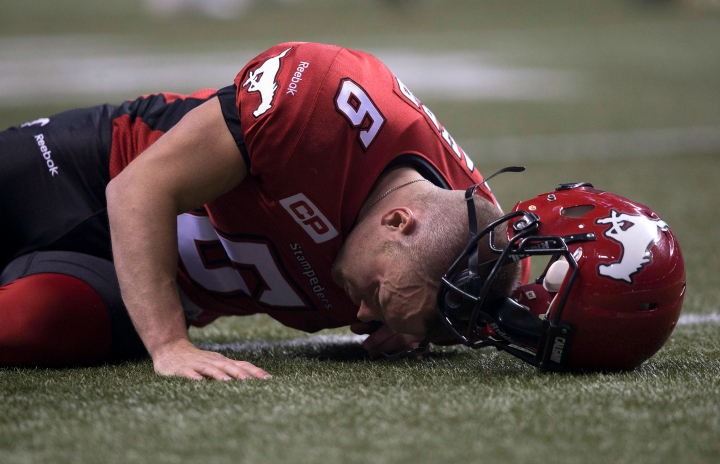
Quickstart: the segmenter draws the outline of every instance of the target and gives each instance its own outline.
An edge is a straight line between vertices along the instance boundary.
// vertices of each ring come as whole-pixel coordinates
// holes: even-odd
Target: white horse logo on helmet
[[[633,280],[632,276],[638,272],[646,265],[652,262],[652,255],[649,250],[650,246],[660,238],[660,230],[667,231],[669,226],[661,219],[652,219],[643,215],[632,215],[624,213],[620,214],[616,210],[611,210],[611,217],[597,219],[595,224],[611,224],[611,227],[604,232],[605,236],[620,243],[623,249],[620,261],[608,265],[600,264],[597,269],[599,274],[613,279],[625,281],[632,284]]]
[[[259,92],[261,97],[261,103],[253,113],[256,118],[260,116],[272,108],[272,105],[278,85],[276,81],[276,77],[280,67],[280,60],[293,48],[290,47],[277,56],[269,58],[258,68],[248,73],[248,79],[242,84],[242,88],[249,86],[247,93]]]

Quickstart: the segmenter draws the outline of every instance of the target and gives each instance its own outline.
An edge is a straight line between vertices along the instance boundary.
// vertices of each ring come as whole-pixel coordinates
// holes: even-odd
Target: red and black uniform
[[[227,123],[246,161],[250,174],[239,186],[200,209],[178,216],[179,260],[178,280],[188,321],[200,327],[221,316],[264,312],[288,326],[309,331],[355,323],[357,308],[331,279],[330,268],[343,242],[352,229],[360,208],[379,176],[390,167],[409,164],[436,185],[461,190],[483,179],[468,157],[434,116],[384,65],[370,55],[337,47],[304,43],[292,43],[275,46],[249,63],[238,75],[233,85],[219,91],[207,90],[186,97],[169,94],[150,95],[118,106],[109,105],[56,115],[45,125],[38,123],[0,133],[0,147],[3,151],[23,147],[13,158],[39,156],[41,168],[32,168],[33,178],[26,185],[42,181],[41,198],[24,207],[33,216],[40,203],[49,202],[44,211],[57,210],[57,218],[25,227],[21,213],[11,213],[21,226],[14,229],[0,227],[3,243],[13,243],[0,257],[6,261],[39,250],[71,251],[103,259],[110,259],[104,188],[109,180],[192,109],[217,94]],[[0,178],[0,198],[22,198],[14,189],[4,189]],[[72,201],[57,186],[67,181]],[[48,175],[49,157],[57,170]],[[37,140],[43,133],[44,151]],[[71,180],[58,182],[66,172]],[[0,276],[0,285],[9,278]]]
[[[0,132],[0,364],[76,364],[108,359],[124,359],[145,354],[144,347],[134,329],[121,298],[112,260],[105,194],[112,172],[110,159],[118,152],[138,154],[191,110],[215,94],[213,89],[187,97],[170,94],[150,95],[118,105],[105,105],[68,111],[34,121]]]
[[[236,77],[234,96],[223,90],[219,94],[227,115],[231,108],[239,113],[243,152],[250,174],[237,188],[206,205],[204,211],[189,213],[178,218],[181,266],[178,280],[183,290],[202,312],[190,315],[192,324],[203,325],[220,316],[264,312],[288,326],[309,332],[356,322],[357,308],[331,279],[330,268],[357,217],[358,212],[378,177],[391,165],[410,164],[432,181],[445,188],[462,189],[483,180],[470,160],[436,119],[382,63],[370,55],[333,46],[291,42],[274,47],[250,62]]]

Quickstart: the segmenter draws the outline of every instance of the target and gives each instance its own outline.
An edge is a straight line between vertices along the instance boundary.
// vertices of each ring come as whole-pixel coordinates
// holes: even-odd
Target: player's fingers
[[[252,378],[265,379],[269,379],[273,377],[268,373],[262,369],[257,367],[250,363],[245,361],[234,361],[232,371],[228,370],[235,378],[243,379]]]
[[[196,371],[201,374],[207,378],[226,381],[233,379],[228,373],[221,369],[209,364],[205,364],[195,368]]]
[[[373,352],[378,353],[392,354],[399,351],[404,350],[408,350],[417,347],[418,343],[412,339],[409,340],[402,336],[402,334],[396,334],[396,335],[384,341],[384,342],[373,349]]]
[[[384,325],[379,329],[368,337],[363,343],[363,348],[369,351],[374,351],[384,344],[390,339],[397,335],[397,331],[396,333]]]
[[[186,368],[177,371],[172,375],[188,378],[194,380],[202,380],[205,378],[201,374],[190,368]],[[164,374],[157,372],[162,375],[168,375]]]
[[[251,377],[245,370],[235,364],[229,364],[224,370],[227,374],[233,378],[237,379],[244,380]]]
[[[350,325],[350,330],[354,333],[359,335],[368,334],[372,334],[378,331],[384,324],[380,321],[373,321],[371,322],[357,322]]]
[[[202,380],[204,377],[189,365],[180,365],[163,362],[154,362],[154,370],[156,374],[167,377],[172,376],[176,376],[188,378],[195,380]]]
[[[248,362],[242,362],[245,370],[251,375],[256,378],[263,379],[269,379],[273,377],[261,368],[257,367],[252,364]]]
[[[272,376],[262,369],[261,369],[246,361],[236,361],[228,358],[224,358],[223,362],[215,366],[233,378],[244,380],[249,378],[268,379],[272,377]]]
[[[207,362],[217,369],[228,375],[232,378],[246,379],[248,376],[245,372],[244,366],[247,365],[252,366],[252,364],[242,361],[237,361],[216,352],[209,352],[204,352]],[[219,380],[228,380],[223,378]]]
[[[427,345],[423,351],[417,353],[413,353],[412,358],[417,360],[421,360],[429,356],[431,349],[430,345]]]

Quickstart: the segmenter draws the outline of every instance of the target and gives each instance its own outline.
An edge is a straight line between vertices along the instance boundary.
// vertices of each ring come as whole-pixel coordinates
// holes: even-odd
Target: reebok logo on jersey
[[[302,74],[309,65],[309,63],[301,61],[296,71],[293,76],[286,92],[286,94],[290,94],[294,96],[297,91],[297,87],[300,81],[302,81]]]
[[[51,157],[51,151],[48,149],[44,140],[44,134],[39,134],[34,137],[43,157],[46,161],[47,166],[52,176],[58,175],[59,173],[58,168],[55,164]]]
[[[276,78],[280,68],[281,60],[293,47],[290,47],[277,56],[269,58],[260,66],[256,69],[248,72],[248,78],[242,85],[243,88],[248,87],[247,93],[259,92],[261,97],[261,103],[253,113],[256,118],[262,115],[272,108],[273,103],[278,85]]]
[[[50,122],[50,118],[41,118],[36,120],[22,124],[20,127],[26,127],[39,124],[42,128]]]
[[[338,233],[331,223],[309,199],[304,194],[300,193],[281,200],[280,203],[292,217],[310,236],[316,243],[323,243],[337,236]]]

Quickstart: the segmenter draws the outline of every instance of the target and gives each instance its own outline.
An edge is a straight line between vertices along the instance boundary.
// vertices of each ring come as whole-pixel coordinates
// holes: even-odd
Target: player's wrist
[[[191,349],[197,349],[189,339],[189,335],[185,334],[161,342],[157,342],[146,347],[152,359],[156,360],[175,355],[179,352]]]

